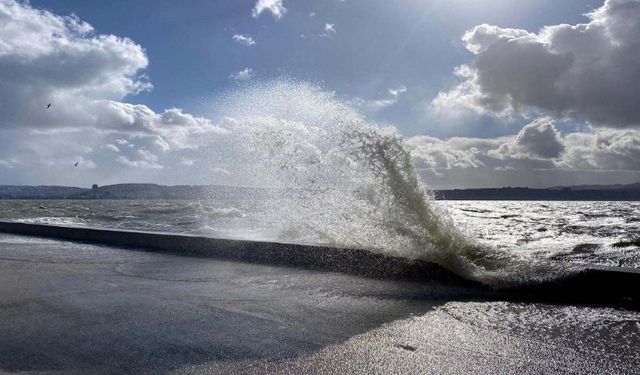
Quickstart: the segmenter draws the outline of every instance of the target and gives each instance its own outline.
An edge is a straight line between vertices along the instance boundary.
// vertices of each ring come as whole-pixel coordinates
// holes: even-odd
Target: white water
[[[228,95],[222,103],[216,105],[215,116],[226,118],[220,123],[236,138],[232,143],[237,160],[236,166],[252,176],[254,185],[272,188],[280,192],[268,211],[282,241],[294,241],[304,238],[339,246],[363,248],[389,255],[435,262],[465,277],[487,283],[524,282],[554,277],[561,270],[545,262],[478,243],[450,218],[447,212],[436,204],[416,174],[409,154],[400,135],[392,128],[383,128],[367,121],[352,107],[316,86],[289,80],[251,86]]]

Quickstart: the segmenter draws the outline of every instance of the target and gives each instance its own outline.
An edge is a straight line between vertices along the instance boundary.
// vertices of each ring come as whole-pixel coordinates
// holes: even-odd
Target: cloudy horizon
[[[225,112],[229,97],[261,87],[289,88],[332,98],[379,127],[393,127],[403,136],[418,171],[427,185],[436,189],[514,186],[542,187],[564,185],[629,183],[640,181],[640,86],[640,0],[573,1],[523,1],[489,0],[481,3],[405,0],[397,2],[353,0],[324,2],[275,0],[250,0],[197,6],[163,1],[148,9],[142,2],[115,2],[95,7],[80,1],[32,1],[0,0],[0,184],[98,185],[123,182],[151,182],[167,184],[248,184],[227,154],[227,146],[238,139],[232,135],[233,113],[249,109],[261,100],[233,102],[235,112]]]

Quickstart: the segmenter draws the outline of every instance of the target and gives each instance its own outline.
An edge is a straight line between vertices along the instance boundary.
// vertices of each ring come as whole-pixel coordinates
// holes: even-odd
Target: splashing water
[[[402,139],[393,128],[381,128],[365,121],[355,108],[315,85],[287,80],[251,86],[229,95],[216,110],[225,115],[222,125],[237,138],[232,142],[236,169],[243,168],[255,185],[272,188],[276,197],[269,211],[280,240],[330,243],[337,246],[363,248],[389,255],[434,262],[464,277],[490,284],[519,283],[551,278],[559,272],[568,272],[535,260],[477,244],[470,235],[454,224],[443,208],[438,206],[417,175]]]

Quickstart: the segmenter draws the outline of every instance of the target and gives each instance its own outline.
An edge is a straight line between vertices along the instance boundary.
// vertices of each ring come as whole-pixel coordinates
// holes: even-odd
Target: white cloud
[[[228,78],[237,81],[245,81],[250,79],[254,77],[255,74],[252,68],[246,68],[242,70],[237,72],[231,73]]]
[[[138,149],[135,154],[135,159],[125,156],[119,156],[116,160],[117,162],[130,167],[144,169],[162,169],[165,167],[158,163],[159,157],[146,149]]]
[[[522,130],[510,141],[503,143],[492,155],[510,157],[527,157],[547,159],[558,158],[563,152],[565,148],[561,135],[550,118],[540,118],[524,126]]]
[[[326,23],[324,29],[326,33],[336,34],[335,26],[334,24]]]
[[[125,156],[120,156],[115,160],[121,164],[128,167],[144,169],[162,169],[163,166],[155,163],[142,160],[132,160]]]
[[[216,167],[211,167],[210,169],[214,174],[223,175],[231,175],[231,174],[227,169]]]
[[[86,105],[100,106],[95,100],[116,100],[152,87],[140,73],[148,64],[148,60],[141,46],[128,39],[109,35],[93,35],[91,26],[73,17],[62,17],[31,8],[28,4],[11,0],[1,0],[0,6],[0,81],[4,83],[0,86],[0,127],[66,127],[84,123],[90,115],[83,114]],[[48,103],[52,104],[51,108],[45,109]]]
[[[74,16],[65,17],[31,7],[26,1],[0,0],[0,104],[0,158],[3,167],[19,164],[34,171],[33,178],[47,178],[58,181],[69,166],[78,161],[81,168],[104,170],[108,167],[119,170],[114,163],[134,168],[161,169],[164,163],[171,163],[177,156],[170,155],[201,147],[211,140],[225,135],[227,131],[215,126],[207,119],[186,113],[175,107],[157,113],[144,105],[123,102],[123,98],[153,88],[143,73],[148,64],[148,59],[143,48],[131,40],[111,35],[96,34],[91,26]],[[47,168],[36,169],[39,165]]]
[[[445,170],[457,169],[478,168],[487,166],[486,160],[488,151],[496,149],[503,140],[499,139],[497,140],[473,138],[451,138],[447,140],[442,140],[434,137],[426,136],[417,136],[406,139],[406,145],[410,150],[417,168],[422,169]]]
[[[361,107],[366,110],[374,111],[378,111],[393,105],[396,104],[402,95],[407,92],[406,86],[402,85],[394,88],[389,88],[387,91],[387,95],[386,97],[374,100],[370,100],[358,99],[353,102],[354,105]]]
[[[104,146],[104,148],[111,151],[116,153],[120,152],[120,150],[116,145],[112,144],[108,144]]]
[[[256,44],[255,40],[250,36],[246,35],[247,36],[240,34],[234,34],[232,38],[236,43],[242,44],[246,46],[251,46]]]
[[[568,117],[588,121],[595,126],[623,127],[640,126],[640,85],[629,84],[640,81],[640,49],[637,42],[640,38],[640,0],[606,0],[602,7],[589,14],[589,22],[584,24],[547,26],[538,33],[487,25],[477,26],[462,36],[468,50],[475,55],[474,63],[457,68],[456,73],[462,82],[450,91],[442,92],[433,101],[433,107],[441,112],[464,108],[468,108],[477,112],[504,116],[517,113],[542,112],[558,117]]]
[[[335,24],[329,23],[325,23],[324,29],[323,33],[320,34],[321,37],[329,37],[334,36],[337,32],[335,28]]]
[[[561,161],[561,166],[565,168],[581,170],[613,170],[636,171],[640,170],[640,131],[633,129],[624,130],[612,129],[597,129],[591,132],[568,134],[565,138],[565,144],[567,148],[565,155]]]
[[[269,11],[273,16],[277,20],[283,17],[287,10],[283,5],[283,0],[257,0],[257,1],[252,11],[252,16],[255,18],[259,17],[264,11]]]
[[[74,17],[61,17],[45,11],[35,9],[24,3],[11,0],[0,0],[0,82],[0,128],[29,128],[33,131],[64,132],[75,132],[82,128],[90,128],[165,135],[171,127],[205,128],[214,126],[207,120],[182,113],[180,109],[171,109],[159,114],[144,105],[135,105],[118,101],[127,95],[132,95],[151,87],[141,72],[149,63],[143,48],[129,39],[108,35],[94,35],[91,26]],[[52,103],[50,109],[46,108],[47,103]]]
[[[432,137],[422,136],[407,138],[406,143],[412,154],[416,167],[422,170],[429,170],[441,176],[469,173],[469,181],[473,181],[473,170],[482,171],[489,176],[494,175],[498,172],[528,173],[538,171],[575,173],[580,172],[640,172],[640,130],[632,129],[608,129],[590,128],[580,131],[562,135],[549,118],[540,118],[526,125],[515,135],[488,139],[456,137],[444,140]]]
[[[491,170],[519,170],[552,169],[560,168],[562,156],[565,150],[564,140],[549,118],[540,118],[527,125],[516,135],[490,139],[457,137],[446,140],[442,140],[431,137],[414,137],[407,139],[407,145],[412,150],[412,154],[417,167],[423,169],[444,170],[485,168]]]
[[[402,94],[406,92],[407,90],[406,86],[402,85],[396,88],[392,88],[388,89],[388,91],[391,97],[397,98]]]
[[[13,168],[15,167],[14,164],[9,161],[4,160],[0,160],[0,167],[7,168]]]
[[[382,99],[374,101],[373,104],[374,108],[379,109],[384,108],[390,106],[394,104],[399,100],[400,96],[406,92],[407,90],[406,86],[402,85],[396,88],[391,88],[387,90],[389,95],[386,99]]]

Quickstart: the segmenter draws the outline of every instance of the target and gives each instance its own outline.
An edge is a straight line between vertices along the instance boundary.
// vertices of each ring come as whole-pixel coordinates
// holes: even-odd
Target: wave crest
[[[566,271],[542,262],[478,244],[468,232],[452,221],[445,209],[438,205],[417,174],[403,139],[394,128],[383,128],[366,120],[356,109],[315,85],[286,80],[251,86],[228,96],[224,108],[227,119],[223,122],[236,136],[236,154],[240,156],[239,166],[250,169],[256,185],[273,188],[275,196],[268,211],[280,240],[296,242],[321,242],[339,246],[363,248],[389,255],[434,262],[464,277],[490,284],[518,283],[551,278]]]

